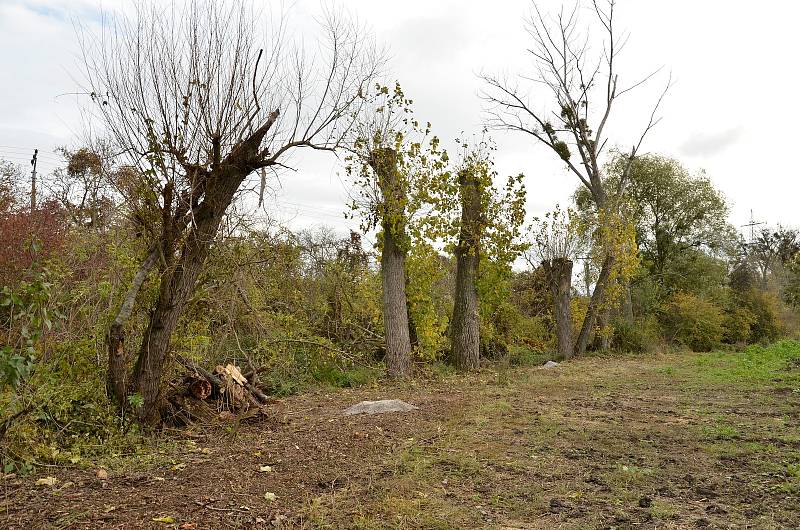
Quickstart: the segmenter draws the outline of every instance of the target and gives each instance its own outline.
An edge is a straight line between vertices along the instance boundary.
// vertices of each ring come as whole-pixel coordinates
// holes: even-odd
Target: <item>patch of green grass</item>
[[[741,432],[735,427],[726,423],[720,419],[715,424],[703,426],[703,433],[706,438],[714,440],[739,440],[742,436]]]
[[[795,495],[800,494],[800,463],[787,463],[783,471],[784,479],[778,486],[779,491],[788,495]]]
[[[539,351],[523,346],[517,346],[511,345],[507,357],[508,363],[512,366],[538,366],[543,364],[546,362],[555,358],[554,354]]]
[[[672,519],[677,514],[679,510],[671,504],[662,501],[656,500],[650,509],[650,514],[653,519],[662,521]]]
[[[508,415],[514,410],[512,406],[508,401],[502,400],[498,400],[496,401],[491,401],[480,406],[475,412],[477,414],[481,416]]]
[[[800,357],[800,342],[792,340],[784,340],[767,347],[756,345],[750,346],[741,352],[710,352],[687,357],[685,361],[675,368],[674,372],[691,379],[693,383],[703,386],[712,385],[726,385],[749,386],[758,383],[782,383],[793,388],[800,385],[800,371],[792,368]]]

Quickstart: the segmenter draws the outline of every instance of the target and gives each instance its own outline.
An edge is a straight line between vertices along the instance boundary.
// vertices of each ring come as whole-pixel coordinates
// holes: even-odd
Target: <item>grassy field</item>
[[[503,528],[800,528],[800,342],[783,342],[767,348],[751,347],[747,351],[579,359],[550,370],[529,367],[498,371],[487,369],[472,375],[299,396],[285,400],[269,421],[161,438],[152,450],[159,456],[144,462],[121,456],[108,470],[108,478],[99,479],[94,469],[44,469],[59,482],[52,486],[36,486],[34,478],[4,480],[5,498],[0,523],[10,528],[298,528]],[[419,410],[408,414],[342,418],[338,412],[355,401],[396,396],[419,406]]]

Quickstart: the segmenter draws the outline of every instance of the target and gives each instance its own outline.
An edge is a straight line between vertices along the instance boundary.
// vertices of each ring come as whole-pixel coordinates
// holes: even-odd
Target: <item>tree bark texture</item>
[[[461,219],[459,239],[454,252],[456,259],[456,280],[453,312],[451,326],[452,356],[455,363],[460,369],[473,370],[479,367],[480,332],[478,299],[476,282],[478,277],[480,228],[484,217],[479,188],[472,171],[466,169],[459,172],[461,211]]]
[[[623,287],[623,293],[622,310],[623,316],[626,322],[633,325],[634,317],[632,295],[632,289],[630,281],[626,281]]]
[[[117,314],[109,329],[107,340],[108,354],[108,363],[107,386],[109,394],[122,408],[127,407],[128,381],[128,367],[129,357],[125,349],[125,326],[131,316],[137,297],[142,285],[160,256],[160,248],[154,247],[148,254],[134,277]]]
[[[543,261],[543,265],[549,281],[554,305],[554,316],[556,332],[558,355],[564,359],[569,359],[573,353],[573,329],[571,311],[571,286],[573,262],[567,258],[555,258],[557,259]]]
[[[401,184],[397,169],[396,151],[386,148],[376,150],[372,153],[370,164],[377,176],[383,199],[382,233],[383,241],[381,260],[383,311],[386,351],[385,360],[389,376],[393,378],[403,378],[411,373],[411,346],[406,291],[406,252],[405,213],[406,191]]]

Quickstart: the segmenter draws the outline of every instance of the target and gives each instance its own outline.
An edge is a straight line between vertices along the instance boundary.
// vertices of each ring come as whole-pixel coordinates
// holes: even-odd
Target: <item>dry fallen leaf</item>
[[[276,496],[275,493],[271,492],[266,492],[264,495],[265,500],[270,501],[274,501],[276,500]]]
[[[96,477],[101,480],[107,480],[109,475],[108,476],[108,472],[104,469],[98,469],[96,472]]]
[[[272,467],[268,465],[261,465],[259,469],[260,472],[270,472],[272,471]]]
[[[38,486],[53,486],[59,481],[54,477],[48,477],[37,480],[35,484]]]
[[[197,528],[197,523],[191,522],[187,522],[182,524],[179,528],[182,530],[192,530]]]

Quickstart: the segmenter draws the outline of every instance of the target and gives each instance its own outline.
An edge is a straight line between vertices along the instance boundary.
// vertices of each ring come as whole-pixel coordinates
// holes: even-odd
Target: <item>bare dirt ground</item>
[[[96,469],[48,468],[33,477],[3,479],[0,527],[12,529],[45,528],[169,528],[192,529],[245,528],[471,528],[525,529],[554,528],[800,528],[800,387],[797,367],[788,362],[758,366],[754,373],[745,363],[756,362],[741,353],[580,359],[551,370],[520,368],[498,372],[488,369],[470,376],[302,395],[283,400],[270,420],[162,435],[153,446],[154,458],[125,457],[98,478]],[[397,397],[420,407],[410,413],[343,417],[340,411],[359,400]],[[44,475],[57,478],[55,485],[36,485]]]

